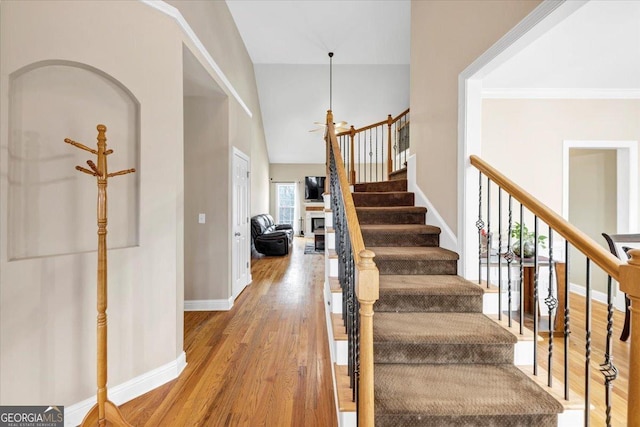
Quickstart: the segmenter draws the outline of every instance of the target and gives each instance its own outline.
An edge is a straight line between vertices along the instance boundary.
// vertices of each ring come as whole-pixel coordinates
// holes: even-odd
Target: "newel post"
[[[631,301],[631,327],[630,348],[628,390],[627,427],[640,427],[640,249],[633,249],[629,251],[630,258],[627,264],[620,267],[620,289],[627,294]]]
[[[379,272],[373,260],[375,254],[371,251],[365,249],[360,252],[360,260],[357,265],[356,274],[356,293],[360,306],[360,360],[359,393],[358,409],[359,427],[371,427],[375,425],[374,402],[374,368],[373,345],[373,305],[379,297]]]

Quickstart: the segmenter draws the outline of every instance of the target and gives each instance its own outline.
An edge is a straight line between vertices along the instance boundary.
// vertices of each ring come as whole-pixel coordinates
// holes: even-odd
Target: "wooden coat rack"
[[[108,178],[135,172],[135,169],[128,169],[108,174],[107,163],[107,156],[113,153],[112,149],[106,150],[106,126],[100,124],[96,127],[98,131],[97,142],[97,151],[68,138],[63,141],[97,156],[97,165],[91,160],[86,161],[91,170],[76,165],[77,170],[97,178],[98,196],[97,210],[98,236],[97,294],[97,402],[87,414],[82,422],[81,426],[106,426],[108,422],[116,426],[132,427],[127,421],[126,421],[116,405],[107,399],[107,317],[106,313],[107,305],[107,250],[106,246],[107,224],[107,184]]]

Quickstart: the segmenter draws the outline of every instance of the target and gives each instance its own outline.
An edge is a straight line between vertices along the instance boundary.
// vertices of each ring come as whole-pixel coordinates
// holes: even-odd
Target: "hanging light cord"
[[[330,110],[332,110],[332,62],[333,52],[329,52],[330,64]]]

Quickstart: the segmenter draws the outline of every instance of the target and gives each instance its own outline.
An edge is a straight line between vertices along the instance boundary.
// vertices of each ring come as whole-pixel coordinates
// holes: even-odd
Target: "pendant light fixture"
[[[330,61],[329,91],[330,99],[330,103],[329,110],[332,110],[332,61],[334,54],[333,52],[329,52],[328,54]],[[349,130],[347,122],[343,121],[338,123],[334,123],[336,132],[341,132]],[[323,131],[326,126],[325,122],[320,122],[316,121],[313,123],[319,126],[317,129],[310,130],[309,132]]]

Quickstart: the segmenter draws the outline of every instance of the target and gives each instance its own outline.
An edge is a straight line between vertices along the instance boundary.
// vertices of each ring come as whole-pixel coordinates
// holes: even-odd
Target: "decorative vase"
[[[535,252],[535,246],[533,240],[525,240],[522,246],[523,252],[523,256],[520,255],[520,241],[516,240],[512,245],[512,250],[516,256],[524,258],[530,258],[534,256]]]

